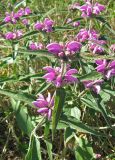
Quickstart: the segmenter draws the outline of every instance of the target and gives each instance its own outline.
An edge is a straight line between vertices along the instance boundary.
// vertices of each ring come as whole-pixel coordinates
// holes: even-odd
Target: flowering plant
[[[108,18],[108,13],[111,13],[111,1],[106,8],[105,2],[99,3],[93,0],[88,0],[77,2],[72,4],[68,1],[63,2],[54,0],[54,4],[50,2],[40,2],[35,1],[25,1],[8,3],[7,11],[3,11],[0,21],[0,49],[1,53],[0,58],[0,87],[1,107],[0,112],[2,121],[8,129],[8,136],[3,129],[4,133],[0,135],[0,142],[5,145],[2,150],[1,159],[5,159],[9,142],[18,150],[21,156],[19,159],[32,160],[51,160],[55,159],[66,160],[92,160],[101,158],[106,160],[113,156],[113,130],[115,126],[114,122],[115,86],[115,46],[113,36],[114,32],[111,19],[112,15]],[[48,9],[53,6],[57,6],[50,10]],[[1,135],[4,135],[2,143]],[[9,154],[6,158],[9,159]]]

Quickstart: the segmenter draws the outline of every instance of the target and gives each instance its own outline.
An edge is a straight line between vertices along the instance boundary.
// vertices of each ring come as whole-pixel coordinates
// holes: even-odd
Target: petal
[[[103,64],[103,60],[99,60],[101,59],[97,60],[94,62],[98,65],[99,65]]]
[[[48,120],[52,119],[51,118],[51,116],[52,112],[50,108],[47,114]]]
[[[44,26],[42,23],[38,22],[34,24],[34,28],[37,30],[42,30]]]
[[[80,43],[76,41],[72,41],[66,44],[66,46],[67,50],[76,52],[80,50],[81,46],[82,46],[81,43]]]
[[[67,71],[66,74],[66,75],[70,75],[78,73],[79,72],[75,69],[71,69]]]
[[[48,93],[48,97],[46,99],[49,104],[51,100],[51,95],[49,91]]]
[[[103,73],[106,69],[105,65],[102,64],[102,65],[97,66],[96,68],[97,72],[102,72]]]
[[[98,95],[101,89],[100,85],[95,85],[94,84],[93,89]]]
[[[109,67],[114,68],[115,68],[115,60],[114,60],[109,63]]]
[[[48,106],[48,102],[46,100],[40,99],[36,99],[38,100],[32,103],[37,107],[41,108],[46,107]]]
[[[40,109],[36,111],[39,113],[47,113],[49,109],[47,108],[40,108]]]
[[[105,80],[100,79],[102,80],[95,80],[93,84],[100,84]]]
[[[105,76],[107,79],[110,79],[112,75],[112,70],[111,70],[107,71],[107,72]]]
[[[47,48],[49,52],[56,54],[62,52],[63,48],[60,44],[53,42],[55,43],[51,43],[46,46],[46,48]]]
[[[38,102],[37,101],[33,101],[32,104],[37,107],[38,107]]]
[[[38,99],[42,99],[45,100],[44,96],[41,94],[40,93]]]
[[[45,18],[44,23],[44,25],[48,26],[52,26],[54,23],[54,21],[48,18]]]
[[[60,76],[58,76],[54,82],[54,84],[57,86],[55,87],[60,87],[62,84],[62,77]]]
[[[46,74],[42,77],[45,79],[50,82],[55,79],[55,73],[51,72]]]
[[[78,79],[70,75],[66,75],[65,77],[64,75],[64,80],[68,82],[73,83],[78,81]]]
[[[88,88],[92,87],[93,83],[93,81],[91,80],[87,81],[83,81],[83,85],[84,84],[86,88]]]
[[[54,68],[51,67],[51,66],[47,66],[42,68],[48,72],[55,72]]]

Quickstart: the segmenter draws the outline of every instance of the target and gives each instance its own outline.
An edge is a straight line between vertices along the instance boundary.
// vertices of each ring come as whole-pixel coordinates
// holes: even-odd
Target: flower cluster
[[[16,30],[18,31],[11,32],[7,32],[5,35],[5,39],[10,40],[12,40],[20,38],[23,34],[21,30]]]
[[[104,51],[104,47],[103,47],[106,43],[106,41],[104,40],[92,40],[94,41],[90,41],[88,45],[89,45],[89,49],[94,53],[103,53]]]
[[[86,81],[83,81],[84,86],[87,88],[91,89],[98,94],[99,94],[99,93],[101,89],[100,85],[103,83],[103,80],[90,80]]]
[[[25,26],[28,26],[29,24],[29,20],[27,19],[23,19],[22,22]]]
[[[43,49],[43,44],[42,43],[32,42],[29,44],[29,49],[34,51],[38,50]]]
[[[80,42],[85,42],[86,40],[97,39],[99,38],[99,34],[97,33],[98,32],[93,29],[87,30],[89,29],[81,29],[77,35],[76,36],[76,40]]]
[[[75,69],[69,69],[69,67],[66,67],[65,72],[63,68],[64,67],[58,67],[52,68],[51,66],[48,66],[43,68],[43,69],[48,72],[42,77],[48,81],[46,82],[50,82],[53,83],[56,87],[60,87],[64,85],[69,83],[70,84],[75,83],[73,82],[78,82],[78,79],[75,77],[73,76],[79,72]]]
[[[80,42],[75,41],[72,41],[68,42],[64,45],[57,43],[53,42],[55,43],[51,43],[46,46],[46,47],[48,50],[50,52],[56,56],[63,58],[67,57],[71,57],[71,56],[75,55],[76,52],[79,52],[82,46]]]
[[[17,21],[18,20],[23,16],[31,14],[31,11],[29,7],[25,7],[27,8],[22,8],[17,11],[16,14],[13,10],[11,13],[6,12],[6,17],[5,15],[4,22],[6,23],[10,23],[8,22],[15,24]]]
[[[87,30],[89,29],[81,29],[77,35],[76,36],[76,40],[80,42],[83,42],[88,41],[88,45],[89,49],[90,50],[94,53],[103,53],[104,51],[104,47],[103,46],[107,43],[105,42],[107,41],[98,39],[100,38],[98,32],[93,29]]]
[[[40,94],[37,100],[33,102],[33,105],[38,108],[37,112],[42,115],[47,117],[49,121],[51,119],[52,111],[52,110],[54,106],[54,99],[52,98],[50,93],[48,93],[48,98],[47,96],[46,100],[42,94]]]
[[[82,13],[82,15],[80,16],[85,17],[91,17],[93,15],[98,15],[103,11],[105,10],[105,6],[100,4],[97,2],[94,4],[91,3],[90,0],[87,0],[84,5],[81,6],[77,5],[76,8],[77,9],[81,11]]]
[[[54,21],[48,18],[44,18],[46,19],[42,22],[39,22],[39,21],[34,24],[34,29],[36,30],[48,32],[52,32],[53,30]]]
[[[97,72],[99,72],[103,74],[105,78],[109,79],[113,76],[115,76],[115,60],[107,62],[109,61],[106,60],[96,60],[96,64],[98,65],[96,68]]]

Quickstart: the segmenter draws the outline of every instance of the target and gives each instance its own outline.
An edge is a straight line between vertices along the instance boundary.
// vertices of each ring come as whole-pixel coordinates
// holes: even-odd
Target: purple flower
[[[34,29],[38,30],[42,30],[44,28],[44,24],[40,22],[38,22],[34,24]]]
[[[9,40],[11,40],[19,38],[23,35],[22,31],[18,30],[14,32],[9,32],[5,34],[5,38]]]
[[[11,13],[6,12],[6,17],[4,18],[4,22],[8,23],[9,22],[14,23],[12,24],[16,24],[17,20],[19,20],[19,18],[25,15],[27,15],[31,14],[31,12],[30,8],[26,7],[25,9],[21,8],[16,12],[18,13],[16,13],[12,11]]]
[[[12,11],[11,13],[6,12],[6,17],[4,18],[4,22],[7,23],[12,22],[10,23],[16,24],[17,21],[14,16],[16,14]]]
[[[92,4],[90,2],[86,2],[86,4],[82,5],[79,9],[81,12],[82,10],[82,17],[90,17],[92,15],[93,9]]]
[[[94,30],[93,29],[89,30],[88,30],[84,28],[85,29],[81,29],[77,35],[76,38],[77,41],[81,42],[85,42],[87,40],[93,39],[97,39],[99,37],[98,33]]]
[[[112,44],[110,47],[110,48],[114,53],[115,51],[115,44]]]
[[[48,72],[42,77],[48,81],[46,82],[52,82],[56,87],[60,87],[64,85],[65,84],[71,83],[78,82],[78,80],[75,76],[74,78],[74,73],[75,75],[78,71],[76,69],[72,69],[66,68],[66,70],[63,74],[63,69],[59,67],[52,68],[51,66],[47,66],[47,67],[42,68]]]
[[[50,52],[59,57],[64,58],[62,57],[67,57],[73,55],[77,52],[79,52],[82,46],[80,42],[75,41],[72,41],[68,42],[64,45],[63,46],[59,44],[54,42],[55,43],[51,43],[46,46],[46,47],[48,50]]]
[[[32,13],[31,9],[28,7],[27,6],[24,10],[24,15],[28,15]]]
[[[73,52],[77,52],[80,51],[81,47],[82,47],[81,43],[80,43],[76,41],[70,41],[72,42],[68,42],[65,46],[67,51]]]
[[[23,8],[20,8],[17,13],[18,18],[19,18],[25,15],[25,12]]]
[[[18,30],[14,33],[16,33],[16,38],[21,38],[23,34],[24,33],[20,30]]]
[[[48,32],[52,32],[53,30],[53,28],[52,28],[54,24],[54,21],[48,18],[45,18],[44,22],[43,23],[45,27],[44,28],[45,31]]]
[[[97,14],[95,15],[101,14],[99,13],[105,10],[105,6],[100,4],[96,2],[94,5],[93,10],[93,14]]]
[[[11,17],[9,13],[7,11],[6,13],[6,17],[4,18],[4,22],[7,23],[11,22]]]
[[[42,94],[40,94],[37,100],[31,103],[34,105],[34,106],[38,108],[37,112],[43,116],[46,116],[48,119],[49,121],[51,118],[52,112],[54,105],[54,99],[52,98],[50,93],[48,91],[48,98],[47,96],[46,100]]]
[[[29,23],[29,20],[27,19],[23,19],[22,22],[26,27]]]
[[[19,20],[20,16],[18,13],[14,13],[13,17],[15,20]]]
[[[96,64],[98,65],[96,68],[97,72],[99,72],[103,74],[105,78],[109,79],[113,76],[115,76],[115,60],[108,62],[106,61],[108,60],[96,60]]]
[[[40,43],[38,43],[34,42],[36,43],[32,42],[29,44],[29,47],[30,49],[36,51],[34,50],[39,50],[43,48],[43,45]]]
[[[89,36],[88,31],[87,29],[81,29],[77,35],[76,38],[78,41],[83,42],[87,40],[88,40]]]
[[[5,34],[5,38],[8,40],[11,40],[16,39],[16,33],[10,32],[9,32]]]
[[[90,41],[89,44],[89,48],[92,52],[93,50],[93,53],[100,53],[104,52],[104,48],[103,47],[106,43],[106,41],[102,40],[93,40],[93,42]]]
[[[48,51],[56,55],[59,53],[63,51],[63,46],[55,42],[49,44],[45,47],[49,50]]]
[[[78,79],[72,75],[79,73],[78,72],[76,69],[70,69],[65,73],[64,80],[66,83],[71,83],[78,82]]]
[[[43,22],[42,24],[42,22],[38,22],[34,24],[34,28],[37,30],[41,30],[47,32],[52,32],[53,30],[53,28],[52,28],[54,24],[54,23],[51,19],[47,18],[46,17],[44,21]]]
[[[78,21],[74,22],[73,22],[72,26],[73,24],[73,27],[78,27],[80,24],[80,22]]]
[[[92,89],[92,90],[98,94],[99,94],[99,93],[101,89],[100,85],[102,84],[103,80],[86,80],[88,81],[83,81],[83,83],[86,89],[87,88]]]
[[[105,6],[100,4],[96,2],[93,6],[93,4],[91,4],[90,0],[86,0],[84,5],[80,6],[76,6],[75,8],[80,10],[82,13],[82,17],[91,17],[93,14],[98,15],[104,10],[105,10]]]

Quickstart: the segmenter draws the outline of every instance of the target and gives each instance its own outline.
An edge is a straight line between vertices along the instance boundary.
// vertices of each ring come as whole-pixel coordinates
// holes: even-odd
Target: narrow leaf
[[[54,138],[54,134],[56,130],[57,125],[61,115],[63,109],[65,97],[65,90],[62,88],[60,88],[56,90],[55,102],[54,107],[52,121],[52,135]]]
[[[35,99],[36,98],[32,95],[25,93],[21,92],[17,92],[13,91],[0,89],[0,94],[2,94],[14,99],[17,100],[23,101],[29,104],[31,104]]]

